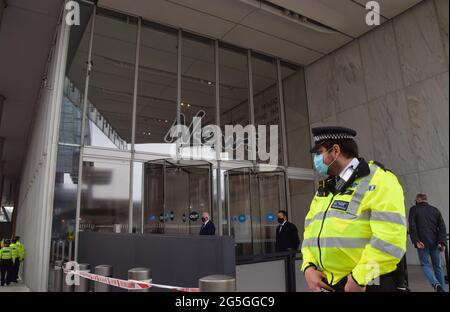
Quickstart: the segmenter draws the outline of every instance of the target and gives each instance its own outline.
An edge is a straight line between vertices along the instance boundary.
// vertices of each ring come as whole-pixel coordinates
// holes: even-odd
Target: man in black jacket
[[[426,194],[417,194],[416,199],[416,205],[411,208],[409,214],[409,233],[412,242],[417,249],[422,269],[433,288],[438,292],[445,291],[445,280],[440,261],[440,252],[445,250],[446,232],[446,227],[440,211],[427,203],[427,198]],[[430,266],[430,257],[432,264]]]
[[[202,224],[199,235],[215,235],[215,227],[213,223],[210,219],[210,216],[208,212],[203,212],[201,220],[202,220]]]
[[[284,251],[291,249],[297,251],[300,243],[298,235],[298,231],[295,225],[287,221],[287,215],[286,211],[280,210],[277,216],[279,224],[276,230],[276,245],[275,247],[277,252]]]

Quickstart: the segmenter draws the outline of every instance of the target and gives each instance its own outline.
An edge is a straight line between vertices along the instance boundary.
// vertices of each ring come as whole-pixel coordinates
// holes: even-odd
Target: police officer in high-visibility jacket
[[[314,155],[314,168],[318,173],[329,176],[320,182],[305,220],[304,240],[302,246],[303,263],[301,268],[304,273],[310,291],[344,291],[348,292],[377,291],[397,291],[393,276],[399,262],[405,254],[406,246],[406,223],[403,190],[395,175],[381,164],[374,161],[367,162],[358,156],[358,147],[354,139],[357,131],[340,127],[321,127],[312,129],[315,145],[311,150]]]
[[[10,247],[11,240],[6,240],[5,238],[4,242],[4,246],[0,250],[0,282],[1,286],[8,285],[11,283],[13,276],[13,263],[17,257],[17,253],[15,249]]]
[[[13,239],[13,243],[16,245],[17,249],[17,258],[14,264],[14,276],[12,281],[16,283],[17,283],[19,270],[20,268],[20,264],[24,261],[25,257],[25,248],[24,244],[20,241],[20,237],[19,236],[15,236]]]

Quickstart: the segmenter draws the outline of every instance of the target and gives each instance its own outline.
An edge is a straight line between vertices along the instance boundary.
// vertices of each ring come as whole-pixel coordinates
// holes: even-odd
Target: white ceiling
[[[135,0],[131,1],[115,0],[99,0],[99,5],[119,10],[154,21],[181,28],[234,44],[276,56],[298,64],[307,65],[365,33],[375,27],[366,25],[365,18],[367,11],[365,7],[366,0],[271,0],[265,1],[299,14],[334,29],[331,33],[325,33],[307,27],[290,19],[263,9],[259,0]],[[383,22],[399,14],[422,0],[379,0]]]
[[[5,144],[2,158],[5,162],[5,176],[15,180],[20,174],[27,145],[27,136],[29,132],[35,105],[51,43],[56,26],[57,17],[62,0],[8,0],[8,6],[5,10],[0,31],[0,93],[6,97],[4,104],[2,118],[0,122],[0,136],[5,138]]]

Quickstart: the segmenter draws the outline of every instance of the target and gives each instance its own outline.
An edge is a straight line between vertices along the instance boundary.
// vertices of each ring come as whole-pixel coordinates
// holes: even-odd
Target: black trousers
[[[16,258],[14,263],[13,264],[13,272],[11,281],[13,282],[17,282],[20,265],[20,263],[19,259]]]
[[[8,285],[10,284],[13,279],[13,263],[11,259],[5,260],[7,259],[3,259],[1,260],[0,261],[0,280],[1,286]]]
[[[393,272],[383,275],[382,274],[379,278],[379,285],[368,285],[366,288],[366,292],[396,292],[397,288],[396,287],[395,274],[394,276]],[[344,292],[345,290],[345,286],[347,282],[347,277],[345,277],[335,285],[331,287],[334,288],[336,292]]]

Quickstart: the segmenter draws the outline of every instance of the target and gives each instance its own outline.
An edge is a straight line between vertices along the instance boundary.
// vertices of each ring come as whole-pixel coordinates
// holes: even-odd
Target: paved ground
[[[433,290],[426,279],[420,267],[420,266],[414,265],[408,266],[409,285],[412,292],[433,292]],[[26,285],[25,286],[20,280],[19,283],[15,284],[14,283],[8,286],[0,287],[0,292],[28,292],[30,291]],[[297,284],[298,291],[306,291],[306,289],[302,289],[305,287],[298,287],[301,285]]]
[[[0,286],[0,292],[28,292],[30,291],[28,287],[21,282],[23,281],[19,281],[16,285],[16,283],[13,283],[7,286]]]

